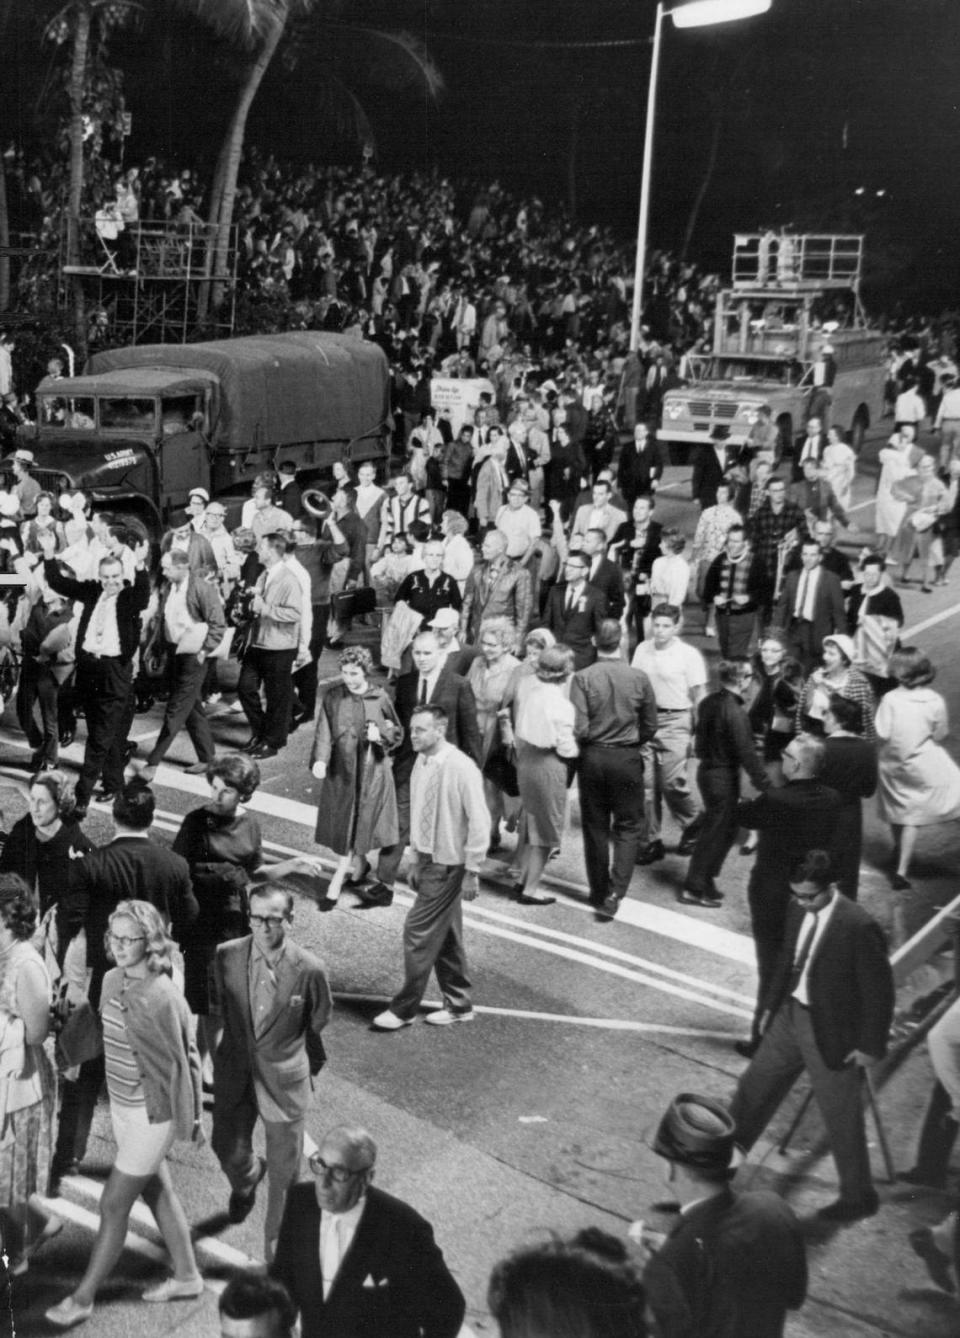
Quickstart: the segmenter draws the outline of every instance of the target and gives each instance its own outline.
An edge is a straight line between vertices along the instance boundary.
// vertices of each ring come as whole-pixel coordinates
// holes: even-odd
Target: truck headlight
[[[666,417],[673,420],[678,419],[684,415],[686,408],[684,403],[677,401],[668,401],[665,405],[664,412]]]

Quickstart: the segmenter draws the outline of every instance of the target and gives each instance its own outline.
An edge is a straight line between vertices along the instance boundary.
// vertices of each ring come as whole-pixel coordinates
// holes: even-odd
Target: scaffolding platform
[[[776,232],[769,230],[764,232],[734,234],[732,280],[733,290],[760,294],[795,293],[844,289],[858,292],[862,273],[864,235],[816,234]]]
[[[214,284],[222,284],[226,295],[217,313],[209,312],[203,327],[210,336],[229,337],[234,333],[237,254],[237,228],[230,228],[225,279],[214,281],[207,273],[207,251],[217,232],[216,225],[145,220],[119,230],[119,236],[111,236],[100,219],[84,218],[79,221],[79,263],[66,263],[66,231],[62,238],[60,273],[62,278],[83,283],[91,313],[91,343],[185,343],[195,332],[204,298],[209,297]],[[68,283],[60,283],[61,305],[69,301]]]

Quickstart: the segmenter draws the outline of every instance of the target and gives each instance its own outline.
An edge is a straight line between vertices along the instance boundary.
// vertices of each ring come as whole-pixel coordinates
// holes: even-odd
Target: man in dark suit
[[[841,895],[832,881],[829,857],[823,849],[814,849],[793,870],[789,878],[792,896],[783,951],[763,1002],[764,1035],[754,1059],[740,1079],[730,1107],[740,1146],[750,1150],[801,1073],[806,1070],[825,1125],[840,1179],[840,1199],[819,1211],[821,1220],[846,1224],[876,1213],[879,1200],[872,1182],[862,1103],[862,1069],[884,1056],[895,1003],[893,976],[881,927],[860,906]]]
[[[738,450],[726,444],[728,428],[718,427],[711,432],[711,445],[698,447],[695,456],[691,480],[691,499],[698,503],[702,511],[715,505],[717,487],[726,477],[737,461]]]
[[[607,558],[607,538],[605,532],[599,529],[590,529],[584,534],[580,550],[590,563],[587,575],[587,583],[602,594],[607,602],[607,611],[610,618],[619,619],[624,612],[624,600],[623,577],[621,569]]]
[[[271,1274],[285,1285],[299,1313],[302,1338],[457,1338],[465,1312],[465,1300],[444,1259],[429,1223],[405,1203],[373,1186],[377,1146],[363,1128],[332,1128],[308,1162],[315,1181],[297,1184],[288,1195]]]
[[[607,603],[604,594],[587,584],[588,559],[582,552],[569,552],[565,564],[565,580],[550,591],[541,625],[547,627],[561,643],[569,647],[574,652],[574,669],[578,671],[593,663],[596,658],[596,650],[593,639],[607,613]]]
[[[39,541],[45,557],[44,576],[51,590],[82,605],[76,639],[77,657],[77,692],[83,706],[87,727],[87,737],[82,768],[76,791],[77,814],[85,815],[96,781],[104,771],[103,794],[111,799],[123,786],[123,748],[113,746],[126,737],[120,733],[132,695],[132,660],[141,639],[141,615],[149,603],[150,589],[145,566],[150,549],[145,539],[134,551],[136,567],[133,586],[125,585],[121,560],[108,555],[100,560],[98,580],[80,581],[68,575],[52,557],[54,537],[45,535]]]
[[[333,1004],[322,962],[290,939],[287,930],[293,919],[293,895],[283,888],[254,890],[249,899],[251,934],[219,946],[215,961],[215,978],[223,1016],[224,1034],[215,1056],[212,1148],[231,1185],[228,1216],[232,1223],[244,1222],[254,1205],[257,1186],[266,1174],[270,1176],[264,1229],[266,1262],[272,1261],[287,1192],[297,1179],[303,1151],[304,1118],[312,1098],[313,1082],[326,1060],[321,1036]],[[265,1129],[266,1159],[253,1153],[252,1134],[258,1117]]]
[[[737,1192],[729,1184],[735,1173],[735,1124],[721,1102],[694,1093],[676,1096],[662,1119],[652,1149],[669,1164],[668,1180],[683,1208],[674,1230],[660,1244],[654,1234],[644,1231],[641,1246],[648,1258],[642,1279],[660,1338],[682,1338],[707,1334],[722,1338],[782,1338],[787,1311],[799,1309],[806,1296],[808,1279],[804,1233],[794,1213],[779,1195],[768,1190]]]
[[[839,578],[822,567],[820,545],[815,539],[804,538],[801,548],[801,569],[787,574],[776,610],[775,621],[786,629],[791,650],[808,675],[820,661],[824,637],[836,633],[845,634],[847,624],[843,590]]]
[[[758,967],[758,1002],[751,1042],[737,1044],[738,1052],[748,1056],[755,1052],[758,1042],[760,1017],[783,946],[790,895],[790,872],[810,849],[830,846],[841,801],[837,792],[819,782],[825,754],[823,742],[803,735],[792,740],[781,756],[785,783],[781,788],[769,788],[756,799],[741,802],[737,816],[738,825],[759,831],[756,857],[747,888]]]
[[[296,480],[296,467],[293,461],[283,461],[278,465],[279,485],[277,500],[278,506],[285,511],[295,520],[300,519],[306,514],[302,499],[301,490]]]
[[[806,431],[804,440],[795,449],[792,470],[792,480],[795,484],[804,477],[803,466],[808,459],[815,460],[819,467],[827,443],[825,434],[822,429],[822,420],[816,416],[811,416],[807,422]]]
[[[651,434],[646,423],[637,423],[634,429],[633,440],[623,446],[617,468],[617,482],[622,495],[631,508],[638,496],[655,492],[662,476],[665,463],[665,454],[662,446]]]
[[[410,721],[416,707],[423,704],[441,706],[448,715],[447,739],[480,766],[481,748],[474,695],[468,681],[449,667],[435,632],[423,630],[414,640],[412,651],[416,668],[397,679],[395,703],[398,718],[403,729],[403,739],[393,761],[393,775],[398,807],[399,838],[397,844],[380,851],[376,882],[370,887],[359,886],[356,891],[365,906],[389,906],[393,899],[393,889],[410,833],[410,778],[416,757],[410,739]]]

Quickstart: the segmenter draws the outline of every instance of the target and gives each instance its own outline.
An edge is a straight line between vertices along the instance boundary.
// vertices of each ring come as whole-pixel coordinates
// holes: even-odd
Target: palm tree
[[[408,33],[384,31],[330,21],[337,0],[216,0],[174,0],[174,5],[189,12],[246,54],[244,76],[220,151],[213,178],[208,220],[215,233],[208,244],[206,275],[215,279],[212,296],[214,310],[221,304],[228,270],[229,240],[248,115],[264,77],[281,42],[299,20],[304,20],[304,36],[318,36],[322,27],[325,81],[320,98],[328,111],[335,107],[340,126],[350,123],[359,142],[372,143],[375,137],[358,97],[341,76],[342,58],[349,59],[354,42],[361,36],[367,56],[376,51],[381,58],[375,66],[367,65],[367,73],[394,87],[416,86],[435,98],[443,88],[442,76],[422,44]],[[206,285],[200,301],[200,320],[206,316],[208,291]]]

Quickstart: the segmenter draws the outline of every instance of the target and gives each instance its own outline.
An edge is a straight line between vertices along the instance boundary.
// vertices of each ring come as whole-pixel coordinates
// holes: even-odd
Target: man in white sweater
[[[411,778],[411,842],[417,862],[408,879],[418,895],[406,919],[403,934],[405,969],[405,982],[388,1007],[372,1021],[374,1030],[395,1031],[411,1024],[424,997],[431,970],[435,970],[444,1006],[427,1014],[425,1022],[441,1027],[474,1019],[463,939],[462,902],[477,897],[479,872],[489,840],[489,817],[480,770],[468,756],[446,741],[447,713],[440,705],[418,706],[410,722],[410,739],[417,756]]]

